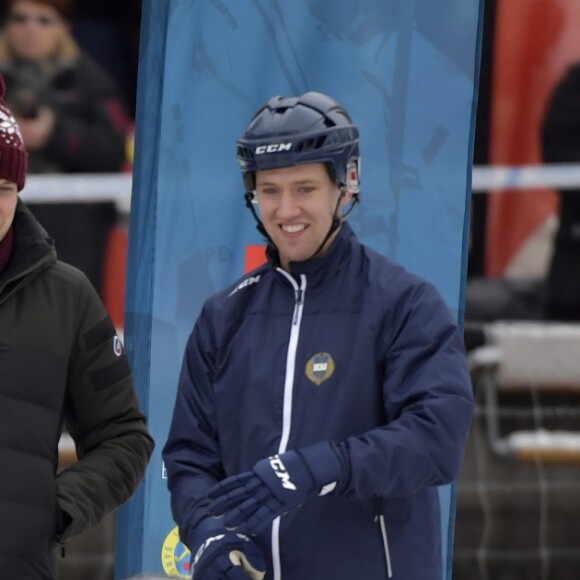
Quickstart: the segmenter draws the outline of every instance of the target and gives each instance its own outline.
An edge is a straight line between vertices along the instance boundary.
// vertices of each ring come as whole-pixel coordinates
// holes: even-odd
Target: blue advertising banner
[[[258,107],[273,95],[293,96],[313,89],[330,95],[346,106],[361,131],[362,203],[349,219],[361,241],[433,282],[461,323],[462,317],[482,6],[480,0],[294,0],[143,0],[133,197],[131,212],[125,338],[141,398],[157,446],[140,492],[118,513],[116,579],[146,572],[188,578],[189,556],[172,521],[161,451],[167,436],[185,343],[205,299],[243,274],[248,247],[264,244],[244,206],[242,182],[235,156],[235,142]],[[444,578],[450,578],[454,513],[454,486],[440,488],[445,560],[449,563]]]

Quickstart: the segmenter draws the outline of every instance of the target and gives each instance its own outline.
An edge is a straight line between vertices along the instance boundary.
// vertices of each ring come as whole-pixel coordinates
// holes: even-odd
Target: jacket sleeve
[[[473,394],[462,337],[450,313],[434,288],[428,285],[420,285],[411,289],[394,308],[389,308],[384,327],[385,343],[382,347],[383,385],[383,397],[387,421],[386,425],[342,442],[339,447],[350,465],[350,479],[344,492],[363,499],[374,496],[391,497],[408,497],[428,486],[444,485],[453,481],[459,472],[471,424],[473,409]]]
[[[62,534],[61,539],[75,535],[96,524],[133,494],[142,479],[154,446],[136,397],[131,370],[114,327],[99,298],[87,279],[83,277],[78,296],[79,302],[75,311],[79,315],[78,332],[70,359],[64,415],[65,425],[75,442],[78,461],[57,476],[57,496],[60,509],[72,520]]]
[[[111,79],[96,63],[85,56],[80,60],[79,68],[74,73],[75,78],[74,87],[78,101],[76,107],[68,107],[64,104],[57,104],[54,109],[56,117],[54,131],[43,153],[52,158],[66,172],[116,172],[122,170],[126,159],[126,140],[129,129],[132,123],[119,97]]]
[[[208,516],[206,493],[210,487],[225,477],[221,461],[215,418],[215,405],[213,400],[212,385],[214,358],[210,344],[209,333],[203,322],[206,312],[204,308],[189,339],[186,347],[169,435],[163,451],[163,457],[167,471],[173,518],[179,527],[182,540],[191,548],[190,538],[193,530],[200,521]]]

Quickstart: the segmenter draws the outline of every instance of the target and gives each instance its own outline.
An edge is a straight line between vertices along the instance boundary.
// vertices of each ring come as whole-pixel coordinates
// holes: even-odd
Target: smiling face
[[[350,200],[351,194],[347,192],[340,200],[340,188],[331,180],[323,162],[268,170],[257,171],[255,175],[257,200],[263,224],[269,236],[278,250],[281,264],[284,269],[289,271],[289,262],[306,260],[312,257],[317,251],[331,227],[339,199],[341,208]],[[323,256],[335,236],[336,231],[327,242],[318,256]]]
[[[18,198],[18,191],[16,183],[4,179],[0,179],[0,241],[4,238],[13,222]]]

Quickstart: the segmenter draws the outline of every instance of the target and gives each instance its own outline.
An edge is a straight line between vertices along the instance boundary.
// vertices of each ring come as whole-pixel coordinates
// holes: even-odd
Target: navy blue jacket
[[[325,257],[291,265],[293,277],[268,263],[206,302],[188,341],[170,433],[164,451],[174,516],[184,541],[190,544],[192,528],[208,515],[206,492],[216,481],[251,469],[260,458],[330,439],[342,446],[350,464],[349,482],[340,494],[317,497],[274,522],[273,529],[254,538],[269,560],[268,580],[362,579],[442,580],[440,507],[437,486],[452,482],[458,474],[472,418],[473,399],[462,336],[444,302],[433,287],[360,243],[345,223]]]

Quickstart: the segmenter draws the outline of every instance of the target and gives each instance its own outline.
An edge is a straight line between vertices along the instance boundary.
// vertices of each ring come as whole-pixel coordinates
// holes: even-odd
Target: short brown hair
[[[57,12],[58,12],[63,19],[68,20],[72,19],[74,4],[74,0],[27,0],[36,4],[49,6]],[[17,3],[20,0],[8,0],[8,6],[9,10],[12,9],[13,5]]]

